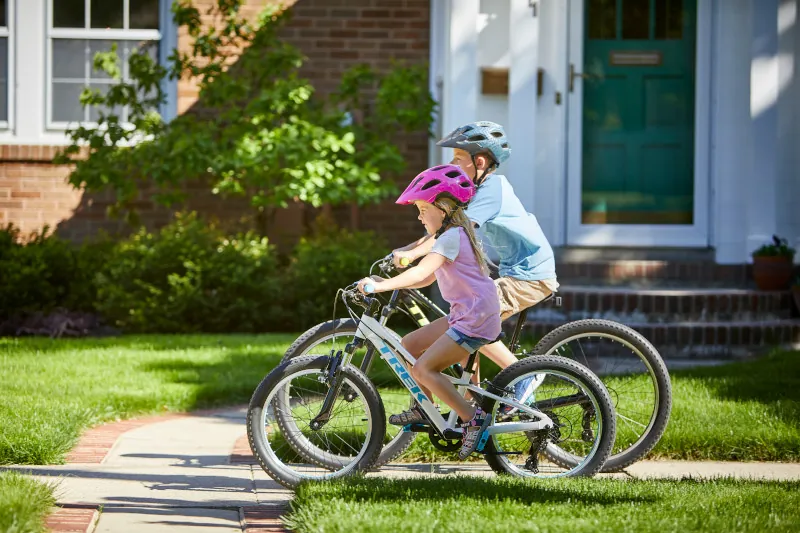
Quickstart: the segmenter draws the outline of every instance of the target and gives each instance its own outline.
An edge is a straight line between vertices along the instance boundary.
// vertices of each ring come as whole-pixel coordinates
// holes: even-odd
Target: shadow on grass
[[[634,503],[655,502],[661,499],[653,490],[646,493],[623,486],[617,486],[615,492],[598,490],[603,481],[593,480],[524,480],[506,477],[485,478],[465,476],[447,478],[389,479],[354,477],[343,479],[328,487],[315,483],[302,486],[296,491],[300,502],[316,499],[321,495],[332,498],[340,498],[348,502],[441,502],[443,498],[454,497],[484,503],[488,501],[511,501],[524,504],[545,503],[581,503],[601,505],[612,505],[624,503]]]

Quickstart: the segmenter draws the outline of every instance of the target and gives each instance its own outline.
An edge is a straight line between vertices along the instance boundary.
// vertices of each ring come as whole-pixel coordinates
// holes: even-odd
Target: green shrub
[[[275,329],[277,291],[280,285],[278,266],[273,248],[265,239],[250,232],[228,237],[217,227],[199,219],[193,214],[177,216],[174,222],[154,234],[141,230],[129,239],[118,244],[112,259],[97,277],[98,295],[97,309],[112,323],[128,332],[249,332]]]
[[[16,316],[22,316],[35,312],[48,312],[59,306],[78,311],[92,311],[96,294],[93,282],[94,274],[107,257],[110,245],[105,242],[87,244],[76,246],[49,233],[49,227],[31,234],[28,239],[23,239],[19,229],[10,224],[0,229],[0,321]]]
[[[391,250],[385,240],[370,232],[351,232],[322,223],[318,225],[317,229],[311,237],[302,239],[295,247],[287,274],[286,292],[281,298],[285,304],[284,327],[296,331],[302,330],[333,317],[334,298],[338,289],[346,286],[368,275],[370,266],[376,260],[388,254]],[[342,303],[337,301],[337,316],[347,316]]]

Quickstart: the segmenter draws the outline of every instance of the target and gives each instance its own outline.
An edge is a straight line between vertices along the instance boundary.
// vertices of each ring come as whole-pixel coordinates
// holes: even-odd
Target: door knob
[[[574,91],[574,82],[575,78],[579,77],[581,78],[588,79],[592,77],[590,74],[587,74],[576,72],[574,64],[570,64],[569,85],[569,91],[572,92]]]

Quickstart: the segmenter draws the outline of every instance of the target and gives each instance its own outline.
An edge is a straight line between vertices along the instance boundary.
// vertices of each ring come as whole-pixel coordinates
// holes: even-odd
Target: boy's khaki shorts
[[[556,290],[560,286],[555,278],[542,280],[530,281],[522,280],[510,277],[502,277],[495,280],[500,303],[502,321],[513,315],[540,302]]]

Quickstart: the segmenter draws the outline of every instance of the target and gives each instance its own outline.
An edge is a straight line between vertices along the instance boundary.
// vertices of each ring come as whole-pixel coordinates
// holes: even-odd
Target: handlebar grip
[[[410,263],[410,262],[409,258],[405,257],[402,257],[400,260],[400,265],[404,267],[409,265]]]
[[[374,286],[370,284],[366,284],[365,286],[364,284],[364,292],[368,294],[374,292]]]

